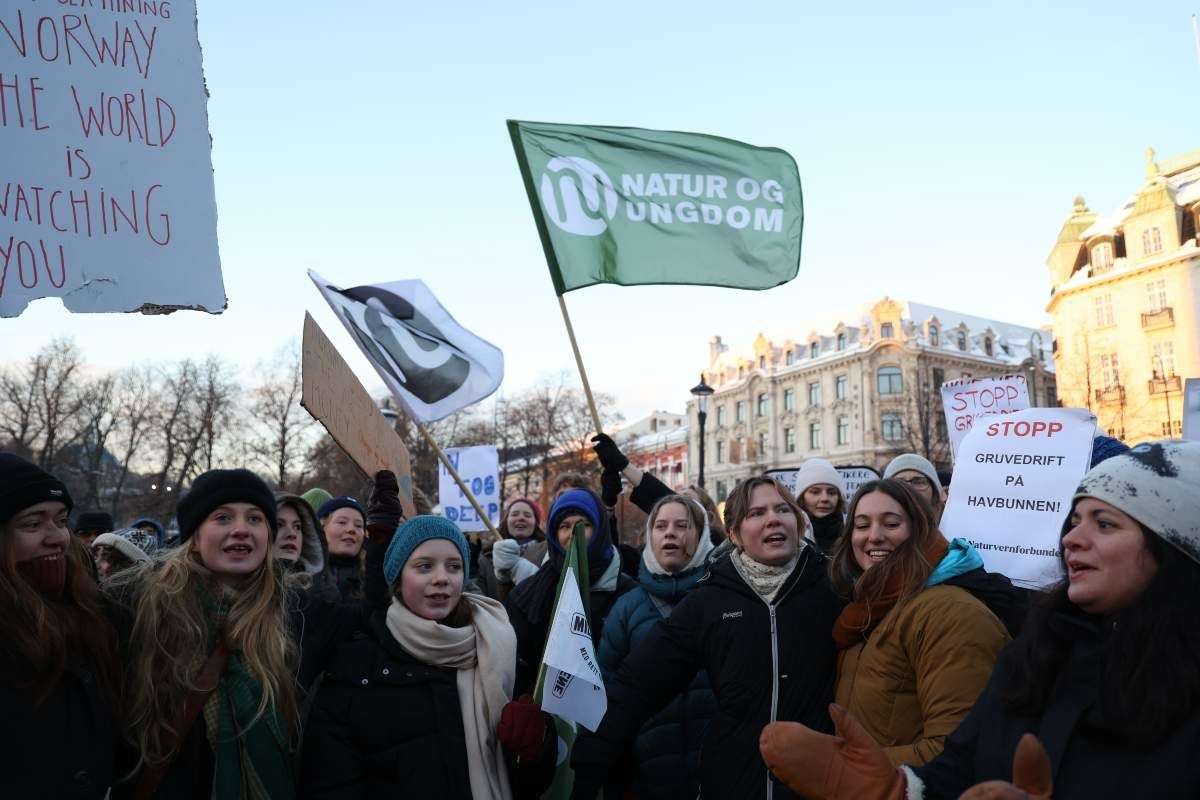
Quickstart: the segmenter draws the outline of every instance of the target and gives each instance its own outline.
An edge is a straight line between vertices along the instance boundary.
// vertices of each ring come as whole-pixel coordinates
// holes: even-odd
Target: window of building
[[[739,435],[731,448],[731,462],[740,464],[746,454],[744,437],[740,436]]]
[[[763,432],[758,434],[757,439],[757,456],[759,460],[765,460],[767,457],[767,434]]]
[[[767,415],[768,411],[768,396],[766,393],[762,393],[757,396],[756,411],[756,415],[759,417],[763,417]]]
[[[935,347],[939,347],[939,329],[935,326],[929,326],[929,341],[931,346]]]
[[[811,407],[820,406],[821,402],[821,388],[819,382],[810,382],[808,385],[808,405]]]
[[[784,411],[795,411],[795,390],[790,388],[784,390],[783,399]]]
[[[1170,378],[1176,376],[1173,342],[1168,341],[1153,344],[1152,368],[1154,379]]]
[[[794,362],[794,351],[789,349],[785,355],[785,366],[791,366]]]
[[[881,422],[881,430],[882,438],[886,441],[893,442],[903,440],[904,432],[902,419],[899,413],[893,412],[889,412],[882,415]]]
[[[818,357],[819,353],[819,343],[815,341],[810,344],[810,358],[814,359]]]
[[[717,407],[716,412],[716,422],[718,428],[724,427],[727,423],[726,407],[722,405]]]
[[[820,450],[822,447],[822,428],[819,422],[814,422],[809,424],[809,450]]]
[[[796,452],[796,442],[795,429],[790,427],[784,429],[784,447],[785,453],[791,454]]]
[[[1100,364],[1103,384],[1105,389],[1113,389],[1120,386],[1119,367],[1118,357],[1116,353],[1111,354],[1104,354],[1100,356]]]
[[[845,350],[847,345],[847,335],[843,332],[837,335],[836,346],[837,350],[840,351]]]
[[[743,378],[745,373],[745,369],[744,366],[739,366],[738,369],[738,379],[742,379]]]
[[[1147,299],[1148,303],[1147,308],[1149,314],[1158,313],[1168,306],[1166,294],[1166,281],[1162,279],[1146,283]]]
[[[994,346],[993,341],[991,337],[984,337],[984,344],[985,354],[988,356],[994,356]]]
[[[890,339],[894,338],[894,331],[892,323],[883,323],[881,327],[881,338],[886,339]]]
[[[716,463],[721,464],[725,463],[726,457],[726,443],[719,439],[716,444]]]
[[[1182,421],[1178,419],[1174,419],[1169,422],[1165,421],[1161,423],[1162,435],[1167,438],[1180,438],[1182,435]]]
[[[746,418],[746,402],[740,400],[735,403],[735,422],[744,422]]]
[[[1143,231],[1142,238],[1144,255],[1150,255],[1158,253],[1162,251],[1162,242],[1161,231],[1159,227],[1155,226]]]
[[[835,376],[835,396],[837,400],[846,400],[848,395],[848,376],[844,374]]]
[[[1094,272],[1101,272],[1106,271],[1113,266],[1113,249],[1111,243],[1105,242],[1096,245],[1092,249],[1092,264]]]
[[[849,443],[850,431],[850,422],[848,416],[839,416],[837,419],[837,445],[846,445]]]
[[[766,366],[766,360],[765,356],[760,356],[758,360],[759,370],[765,370]]]
[[[934,390],[940,390],[941,385],[945,382],[945,373],[943,368],[932,368],[931,372],[932,376],[933,386]]]
[[[1100,328],[1114,325],[1114,319],[1112,299],[1112,294],[1096,295],[1093,300],[1095,327]]]
[[[877,373],[877,389],[879,394],[884,395],[894,395],[901,394],[903,390],[903,381],[901,369],[895,366],[886,366],[880,368]]]
[[[724,502],[728,496],[728,491],[726,482],[722,480],[718,480],[715,484],[716,490],[716,501],[719,503]]]
[[[965,332],[959,331],[956,336],[957,340],[957,346],[959,350],[964,352],[967,351],[967,337]]]

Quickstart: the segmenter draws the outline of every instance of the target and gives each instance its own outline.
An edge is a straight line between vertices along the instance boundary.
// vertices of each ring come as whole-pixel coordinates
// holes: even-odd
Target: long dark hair
[[[1103,646],[1102,693],[1106,727],[1119,732],[1126,742],[1149,749],[1161,743],[1200,710],[1200,624],[1200,566],[1143,526],[1146,550],[1158,566],[1156,575],[1135,602],[1103,622],[1111,628]],[[1071,640],[1054,627],[1054,620],[1062,615],[1085,616],[1068,598],[1068,582],[1064,579],[1032,610],[1023,635],[1001,654],[1001,665],[1009,679],[1000,688],[1005,707],[1011,712],[1025,716],[1039,717],[1049,704],[1059,675],[1071,654]],[[1062,534],[1070,530],[1069,517]]]

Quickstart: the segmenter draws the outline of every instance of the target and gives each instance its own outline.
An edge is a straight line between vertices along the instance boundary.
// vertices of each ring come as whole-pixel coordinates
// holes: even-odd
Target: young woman
[[[850,505],[848,532],[835,546],[830,566],[832,586],[849,602],[832,629],[839,651],[836,701],[856,717],[895,764],[922,765],[940,753],[944,739],[957,727],[986,685],[1000,651],[1010,638],[1000,620],[975,595],[947,581],[983,566],[982,560],[967,540],[946,541],[934,523],[930,507],[904,482],[884,479],[862,485]]]
[[[102,800],[114,778],[114,754],[118,734],[115,712],[119,705],[119,677],[115,633],[101,609],[97,588],[86,566],[91,557],[67,529],[72,500],[65,486],[50,474],[12,454],[0,453],[0,615],[0,719],[0,794],[7,798],[72,798]]]
[[[270,554],[277,527],[276,500],[264,482],[248,470],[213,470],[198,477],[177,507],[181,544],[163,560],[117,574],[110,588],[124,616],[121,622],[125,684],[124,727],[133,751],[125,768],[134,774],[119,787],[119,796],[148,797],[290,798],[294,795],[293,754],[298,724],[296,672],[299,655],[287,619],[288,582]]]
[[[401,524],[385,552],[384,573],[393,595],[386,613],[374,615],[366,635],[341,647],[326,673],[309,718],[302,762],[302,797],[315,799],[355,797],[421,797],[468,800],[535,797],[548,786],[554,773],[556,741],[549,718],[527,698],[513,702],[517,642],[502,605],[493,599],[462,592],[468,576],[469,553],[466,540],[454,524],[441,517],[420,516]]]
[[[815,543],[822,553],[830,555],[845,526],[846,505],[843,480],[833,464],[824,459],[810,458],[803,463],[796,476],[796,499],[811,521]]]
[[[1054,800],[1111,797],[1195,798],[1200,792],[1200,632],[1200,442],[1159,442],[1141,445],[1105,461],[1085,475],[1063,529],[1061,548],[1065,579],[1032,614],[1021,636],[1003,653],[986,689],[958,729],[947,738],[942,755],[922,767],[896,769],[852,716],[837,708],[838,739],[796,726],[773,726],[763,734],[763,758],[797,790],[815,798],[1016,798],[1049,796],[1051,783]]]
[[[326,501],[316,512],[322,526],[328,549],[327,567],[336,584],[343,602],[358,602],[364,598],[365,561],[363,553],[366,534],[366,514],[357,500],[346,495]]]
[[[327,571],[328,549],[323,530],[310,506],[301,496],[284,493],[276,493],[276,514],[279,526],[272,550],[273,556],[288,565],[291,572],[302,573],[311,577],[315,586],[326,588],[333,585],[333,576]]]
[[[137,528],[129,528],[99,535],[93,542],[91,548],[99,578],[103,580],[114,573],[148,561],[157,550],[157,543],[153,534]]]
[[[764,725],[778,719],[798,720],[818,729],[830,729],[827,706],[832,697],[837,655],[830,633],[840,606],[826,575],[827,560],[803,539],[808,520],[785,488],[769,477],[755,477],[737,485],[726,502],[726,524],[734,550],[711,565],[708,576],[633,648],[607,685],[608,711],[597,733],[577,739],[572,761],[576,777],[574,799],[592,800],[612,767],[649,718],[686,690],[700,670],[706,670],[719,707],[704,737],[698,774],[701,796],[721,798],[790,798],[792,793],[771,778],[758,751],[758,736]]]
[[[517,689],[519,693],[532,692],[550,626],[556,592],[565,558],[565,548],[570,542],[576,522],[584,522],[588,545],[587,549],[590,596],[589,620],[593,642],[599,643],[606,619],[617,599],[637,584],[620,571],[620,563],[611,539],[607,517],[599,497],[587,489],[569,489],[562,492],[554,502],[548,518],[549,558],[534,575],[516,586],[505,603],[518,640]]]
[[[933,511],[935,524],[940,522],[945,502],[944,491],[937,471],[933,464],[923,457],[914,453],[907,453],[896,457],[885,468],[883,478],[903,481],[924,500],[929,503]]]
[[[704,509],[697,501],[675,494],[658,500],[649,513],[637,587],[621,597],[611,611],[596,655],[606,681],[614,675],[631,652],[641,643],[660,620],[668,618],[681,600],[698,585],[706,570],[706,560],[713,547]],[[699,790],[700,751],[706,729],[717,713],[716,702],[706,673],[700,671],[689,687],[666,708],[644,724],[634,743],[634,772],[631,783],[634,796],[670,800],[694,800]]]
[[[492,544],[490,552],[480,557],[481,572],[480,579],[485,594],[503,602],[516,584],[536,573],[547,551],[546,536],[541,527],[541,510],[534,501],[527,498],[518,498],[510,501],[504,512],[499,529],[502,538]]]

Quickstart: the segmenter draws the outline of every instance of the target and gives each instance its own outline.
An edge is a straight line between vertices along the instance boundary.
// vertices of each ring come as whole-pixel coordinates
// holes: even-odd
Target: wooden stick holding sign
[[[603,428],[595,401],[593,396],[577,342],[570,317],[564,299],[561,294],[557,297],[580,375],[582,384],[594,424],[596,433],[603,433]]]
[[[414,423],[428,444],[433,448],[441,463],[466,497],[480,518],[491,532],[497,539],[504,538],[497,528],[492,523],[489,516],[481,507],[477,499],[463,480],[451,462],[429,432],[424,424],[414,420]]]

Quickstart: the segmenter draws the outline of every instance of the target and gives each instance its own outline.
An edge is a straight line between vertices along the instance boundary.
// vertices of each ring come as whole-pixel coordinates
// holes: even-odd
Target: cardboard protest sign
[[[956,455],[964,437],[979,417],[992,414],[1007,414],[1026,409],[1030,406],[1027,382],[1023,375],[1014,374],[991,378],[966,378],[943,383],[941,393],[951,445],[951,452]]]
[[[136,14],[115,4],[6,0],[0,7],[0,316],[18,316],[34,298],[60,297],[69,311],[164,313],[183,308],[219,313],[226,305],[216,237],[216,208],[205,88],[194,0],[136,4]]]
[[[880,478],[879,473],[872,468],[864,465],[835,466],[841,476],[845,490],[847,500],[852,497],[859,487],[866,482]],[[777,480],[795,495],[798,469],[768,469],[764,474]]]
[[[446,448],[445,455],[488,516],[493,526],[498,526],[500,521],[499,453],[494,445],[458,448]],[[439,502],[442,508],[442,515],[457,524],[463,533],[487,530],[488,526],[479,516],[465,494],[444,465],[439,465]]]
[[[417,515],[412,500],[412,482],[410,460],[406,446],[324,333],[310,315],[306,314],[303,332],[302,353],[302,406],[325,427],[335,441],[369,477],[380,469],[390,469],[396,474],[400,490],[400,500],[407,518]]]
[[[1044,589],[1061,578],[1059,539],[1063,523],[1070,511],[1071,499],[1090,463],[1092,443],[1096,430],[1096,417],[1084,409],[1037,408],[982,420],[964,436],[948,501],[940,526],[945,536],[966,538],[978,549],[987,570],[1004,574],[1020,585]]]
[[[1200,378],[1190,378],[1185,381],[1182,429],[1182,438],[1191,441],[1200,440]]]

